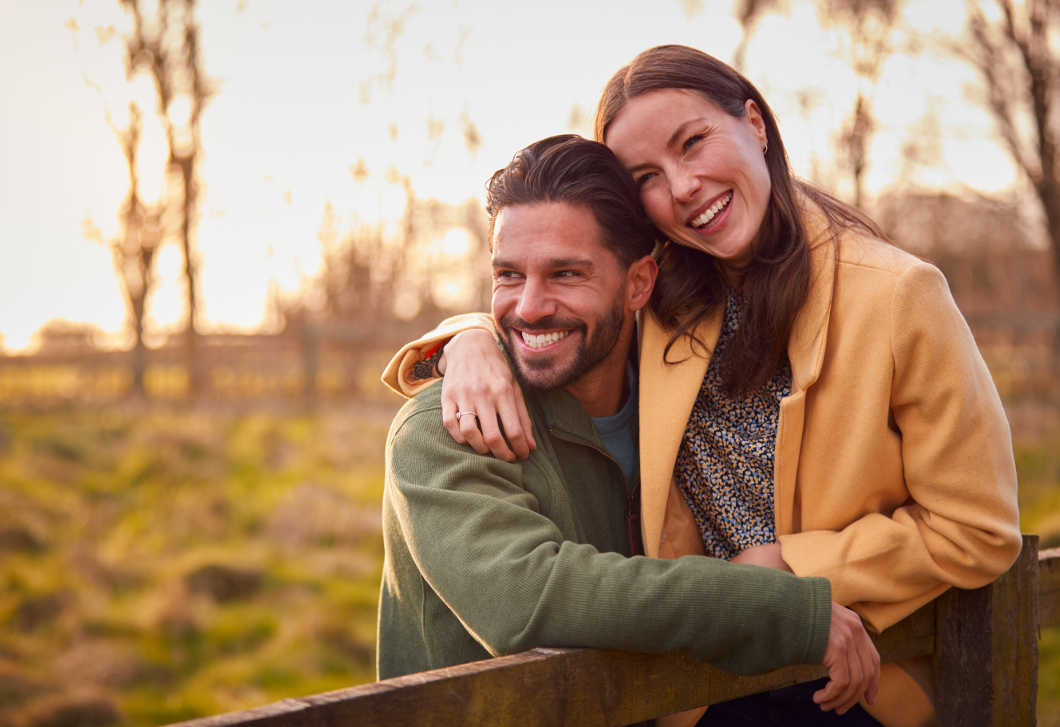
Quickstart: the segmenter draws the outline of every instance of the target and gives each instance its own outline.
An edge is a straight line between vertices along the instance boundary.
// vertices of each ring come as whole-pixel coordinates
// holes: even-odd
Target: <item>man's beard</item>
[[[613,351],[619,340],[624,319],[624,307],[622,299],[617,299],[608,311],[599,319],[593,336],[588,338],[588,325],[583,321],[574,319],[564,320],[555,316],[550,316],[531,324],[513,315],[503,317],[498,323],[502,331],[501,342],[514,366],[515,376],[524,389],[536,391],[547,391],[565,387],[578,380],[606,359]],[[582,336],[574,355],[565,365],[557,366],[555,360],[557,355],[528,359],[521,357],[518,345],[512,339],[513,329],[526,332],[562,330],[567,329],[580,331]]]

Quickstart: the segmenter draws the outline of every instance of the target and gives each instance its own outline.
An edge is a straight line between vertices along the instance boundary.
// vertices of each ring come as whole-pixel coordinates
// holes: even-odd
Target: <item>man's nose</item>
[[[516,313],[523,320],[531,323],[554,314],[556,310],[555,302],[549,293],[547,285],[539,281],[527,280],[519,299]]]

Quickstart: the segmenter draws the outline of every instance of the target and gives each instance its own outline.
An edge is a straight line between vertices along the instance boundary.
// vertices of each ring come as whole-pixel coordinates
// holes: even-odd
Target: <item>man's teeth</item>
[[[692,226],[698,228],[702,227],[709,223],[732,199],[732,192],[730,191],[727,195],[720,199],[702,214],[691,222]]]
[[[522,338],[527,345],[532,348],[538,348],[552,344],[566,337],[569,333],[569,331],[563,332],[554,332],[534,335],[526,332],[521,332]]]

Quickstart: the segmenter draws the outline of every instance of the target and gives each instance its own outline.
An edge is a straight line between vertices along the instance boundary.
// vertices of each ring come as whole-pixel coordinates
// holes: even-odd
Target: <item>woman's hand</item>
[[[753,546],[743,551],[733,558],[730,562],[754,565],[792,572],[792,570],[784,560],[781,553],[781,547],[779,543]]]
[[[498,348],[493,334],[482,329],[472,329],[457,334],[445,345],[438,369],[443,375],[441,402],[444,425],[458,443],[469,444],[478,452],[484,454],[491,452],[498,458],[513,463],[517,457],[525,459],[536,445],[532,432],[531,422],[521,390],[506,359]]]
[[[823,663],[828,669],[830,682],[813,695],[813,701],[821,706],[824,711],[835,709],[838,714],[843,714],[855,705],[863,693],[868,704],[874,704],[878,694],[880,677],[880,658],[878,652],[869,637],[859,616],[850,610],[832,601],[832,614],[827,648]]]

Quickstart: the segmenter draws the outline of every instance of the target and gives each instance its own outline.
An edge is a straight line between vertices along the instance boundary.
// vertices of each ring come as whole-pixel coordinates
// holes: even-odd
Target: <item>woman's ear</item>
[[[753,127],[761,142],[761,146],[764,148],[768,140],[764,118],[759,108],[753,99],[748,99],[745,103],[745,118],[749,124]]]
[[[645,256],[631,264],[627,272],[627,288],[626,303],[629,310],[638,311],[646,305],[650,298],[658,272],[658,266],[655,260],[650,256]]]

